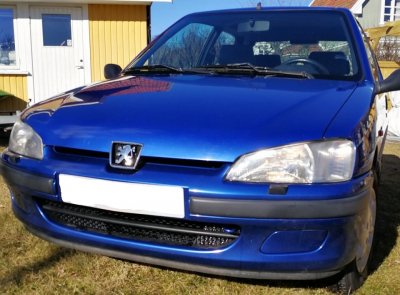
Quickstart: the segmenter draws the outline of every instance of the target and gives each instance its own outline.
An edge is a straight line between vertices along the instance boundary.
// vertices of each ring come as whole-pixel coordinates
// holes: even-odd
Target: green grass
[[[81,252],[60,247],[41,240],[29,234],[11,213],[11,203],[7,188],[3,181],[0,181],[0,294],[331,294],[326,282],[299,282],[255,281],[213,277],[165,269],[133,263]],[[384,170],[381,183],[378,231],[376,238],[377,243],[372,263],[372,273],[357,294],[400,294],[400,172],[400,144],[387,144],[384,157]],[[5,146],[4,140],[0,145]]]

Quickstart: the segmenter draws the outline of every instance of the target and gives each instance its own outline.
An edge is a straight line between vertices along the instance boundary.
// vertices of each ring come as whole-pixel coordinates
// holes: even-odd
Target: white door
[[[34,102],[38,102],[65,91],[84,85],[85,83],[83,52],[83,27],[82,8],[66,7],[51,8],[43,7],[30,7],[32,43],[33,75],[35,97]]]

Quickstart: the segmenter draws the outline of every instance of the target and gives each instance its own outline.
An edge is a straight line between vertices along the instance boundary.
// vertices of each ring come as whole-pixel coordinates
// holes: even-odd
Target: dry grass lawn
[[[283,282],[238,280],[205,276],[137,264],[63,248],[50,244],[35,237],[28,233],[12,214],[10,199],[6,185],[0,180],[0,294],[190,294],[331,294],[326,282]],[[384,154],[384,171],[381,182],[378,233],[371,274],[365,284],[356,294],[400,294],[400,171],[400,144],[387,144]],[[5,146],[7,142],[3,141],[0,146]]]

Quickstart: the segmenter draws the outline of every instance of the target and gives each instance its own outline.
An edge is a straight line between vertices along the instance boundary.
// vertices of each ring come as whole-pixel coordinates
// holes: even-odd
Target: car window
[[[213,27],[205,24],[193,23],[186,26],[175,34],[157,50],[152,54],[146,64],[149,65],[155,65],[162,64],[184,69],[188,69],[196,65],[202,49],[213,28]]]
[[[186,69],[198,67],[228,65],[240,63],[248,63],[255,66],[272,68],[283,71],[298,72],[307,72],[317,78],[347,80],[359,80],[363,74],[359,65],[357,52],[350,34],[350,29],[343,12],[307,11],[280,11],[245,12],[234,12],[214,14],[194,14],[183,19],[161,36],[156,43],[149,48],[136,60],[129,67],[160,64]]]
[[[215,43],[214,48],[215,53],[214,64],[218,63],[219,56],[221,52],[221,48],[224,46],[228,46],[226,45],[232,46],[235,44],[235,40],[236,41],[234,36],[230,34],[222,31]]]
[[[365,47],[370,67],[374,76],[375,81],[379,81],[382,76],[380,70],[380,69],[377,63],[376,57],[370,45],[370,39],[367,34],[366,34],[358,21],[357,22],[357,26],[361,35],[363,36],[364,47]]]
[[[367,54],[369,63],[373,73],[374,79],[377,81],[379,81],[379,69],[377,65],[376,64],[375,60],[374,55],[368,43],[368,42],[369,41],[364,39],[364,45],[366,49]]]
[[[353,56],[350,50],[349,43],[345,41],[321,41],[316,44],[291,44],[290,41],[283,41],[279,42],[256,42],[253,47],[256,62],[260,63],[264,57],[277,55],[280,59],[280,63],[284,63],[296,59],[312,59],[323,64],[326,67],[333,72],[336,70],[333,68],[338,60],[342,60],[347,63],[348,63],[349,69],[345,75],[352,75],[354,71],[352,65]],[[329,52],[333,56],[331,63],[323,58],[326,56],[330,56]],[[277,64],[270,63],[264,65],[272,67],[277,66]],[[327,51],[327,55],[323,53]]]

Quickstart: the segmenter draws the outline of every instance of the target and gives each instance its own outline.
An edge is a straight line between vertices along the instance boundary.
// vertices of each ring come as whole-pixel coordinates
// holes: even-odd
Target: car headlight
[[[43,157],[43,145],[41,137],[28,125],[20,120],[17,120],[13,127],[10,137],[9,144],[9,150],[15,153],[28,157],[41,160]]]
[[[307,142],[263,150],[244,155],[237,160],[228,172],[225,179],[231,181],[251,182],[260,183],[318,183],[339,182],[348,180],[352,178],[355,161],[355,147],[352,141],[346,140],[328,140],[324,141]]]

